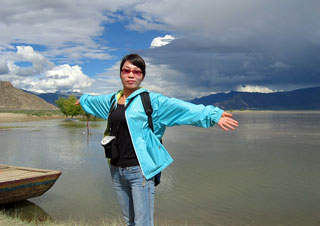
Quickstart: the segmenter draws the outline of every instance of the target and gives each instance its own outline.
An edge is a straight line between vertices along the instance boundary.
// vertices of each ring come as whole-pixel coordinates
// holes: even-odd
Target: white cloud
[[[189,86],[189,84],[184,82],[184,77],[185,77],[184,73],[175,69],[171,68],[165,64],[152,64],[148,58],[145,58],[147,65],[147,71],[146,76],[142,84],[143,87],[149,90],[154,92],[158,92],[166,95],[167,96],[179,98],[186,100],[193,99],[195,97],[199,97],[204,96],[208,94],[208,90],[201,90],[201,88]]]
[[[8,74],[9,72],[8,62],[4,59],[1,59],[0,57],[0,76],[4,74]]]
[[[0,58],[0,75],[2,80],[6,80],[12,82],[14,86],[23,89],[40,93],[62,91],[72,91],[79,90],[90,87],[94,81],[83,73],[81,67],[77,65],[73,66],[67,64],[57,65],[50,61],[40,53],[35,51],[31,46],[17,46],[17,52],[8,54]],[[26,67],[21,67],[16,64],[19,62],[25,62],[33,64],[32,66]]]
[[[273,90],[267,87],[260,86],[256,86],[246,85],[244,86],[239,86],[236,91],[243,92],[248,92],[252,93],[250,92],[265,93],[269,93],[278,92],[275,90]]]
[[[109,68],[104,72],[99,74],[93,78],[92,88],[88,87],[89,88],[83,88],[82,91],[84,93],[88,93],[94,95],[102,94],[106,94],[117,91],[123,88],[121,83],[119,71],[120,61],[117,61],[113,66]]]
[[[12,61],[7,61],[7,65],[6,65],[8,69],[8,74],[14,75],[18,75],[20,67],[19,67]]]
[[[175,39],[175,37],[171,35],[166,35],[163,37],[157,37],[153,39],[150,46],[151,48],[160,47],[168,44]]]
[[[30,46],[17,46],[17,54],[20,56],[22,56],[22,59],[28,61],[32,62],[43,61],[44,59],[44,58],[41,54],[34,52],[34,49]]]
[[[103,0],[37,1],[2,0],[0,10],[0,75],[16,79],[20,76],[28,76],[36,74],[37,77],[29,78],[30,82],[43,80],[47,81],[55,79],[45,77],[46,73],[55,67],[52,62],[59,64],[77,64],[94,59],[107,60],[113,58],[111,50],[108,46],[109,37],[104,30],[109,23],[121,21],[130,22],[126,27],[133,30],[146,31],[157,30],[182,37],[174,41],[170,40],[165,41],[165,37],[156,37],[150,47],[159,46],[140,52],[148,57],[148,72],[144,86],[156,91],[163,92],[169,95],[184,98],[202,95],[206,93],[225,91],[236,89],[239,84],[251,84],[251,90],[261,90],[267,86],[270,90],[280,89],[284,86],[294,88],[320,84],[318,67],[320,35],[319,31],[320,23],[318,19],[319,5],[316,0],[310,0],[307,4],[301,0],[269,1],[256,1],[252,0],[234,1],[202,0],[195,4],[193,0],[144,0],[122,1]],[[121,87],[118,75],[118,64],[115,69],[109,69],[102,75],[96,76],[91,90],[87,87],[82,90],[105,93]],[[27,47],[20,47],[19,54],[11,52],[17,43],[38,44],[41,54]],[[25,60],[32,63],[32,67],[26,68],[20,67],[14,63]],[[128,46],[123,47],[119,52],[136,47]],[[57,75],[55,80],[63,80],[61,76]],[[55,88],[64,86],[60,84]],[[164,46],[170,41],[170,45]]]
[[[35,0],[25,1],[5,0],[1,1],[0,14],[0,28],[1,32],[0,37],[0,49],[12,48],[12,43],[17,43],[36,44],[45,47],[47,57],[53,58],[59,54],[70,61],[75,61],[89,57],[101,59],[110,59],[111,56],[104,47],[105,43],[101,39],[97,39],[103,32],[105,24],[113,22],[117,16],[114,12],[130,4],[120,2],[96,0],[94,1],[63,1],[59,0],[55,1],[37,1]],[[77,48],[81,45],[81,49]]]
[[[19,82],[15,82],[20,86],[24,84],[28,84],[24,89],[35,92],[41,93],[61,91],[78,91],[91,86],[94,81],[83,73],[81,67],[77,65],[76,66],[72,66],[65,64],[63,65],[57,66],[53,68],[45,73],[45,77],[32,78],[28,78],[24,79]]]
[[[39,74],[50,68],[54,66],[54,64],[47,59],[42,55],[34,50],[31,46],[17,46],[17,56],[21,58],[19,59],[22,61],[31,62],[32,64],[32,68],[24,68],[20,67],[18,72],[17,73],[18,75],[27,76],[32,76],[38,74]]]
[[[194,87],[189,87],[188,84],[178,81],[183,77],[182,73],[174,69],[169,68],[168,65],[153,65],[148,58],[145,57],[146,64],[146,75],[144,80],[141,86],[153,92],[158,92],[166,95],[171,97],[175,97],[187,100],[192,99],[197,96],[198,97],[203,96],[209,93],[206,91],[199,90]],[[120,78],[119,71],[120,61],[118,61],[110,68],[105,72],[98,75],[93,78],[94,80],[92,85],[93,88],[87,88],[82,89],[82,92],[89,93],[93,95],[98,94],[105,94],[113,92],[122,89],[122,84]],[[173,78],[172,80],[166,80],[167,76]]]
[[[7,52],[0,56],[0,76],[3,76],[5,74],[16,75],[25,77],[30,76],[34,76],[42,73],[54,66],[54,64],[49,60],[41,54],[37,52],[30,46],[17,46],[16,52],[11,51]],[[19,66],[18,67],[19,63],[30,63],[31,66]]]

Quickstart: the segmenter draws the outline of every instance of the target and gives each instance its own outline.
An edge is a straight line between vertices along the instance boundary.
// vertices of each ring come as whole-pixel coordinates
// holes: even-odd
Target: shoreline
[[[23,113],[7,113],[1,112],[0,115],[0,123],[6,123],[19,122],[38,121],[46,120],[61,119],[66,118],[66,116],[62,115],[42,115],[44,116],[31,115]]]
[[[0,113],[0,123],[13,123],[20,122],[37,121],[48,120],[61,119],[65,119],[68,118],[64,115],[57,115],[59,114],[51,115],[44,115],[40,116],[23,113],[22,113],[1,112]],[[260,114],[273,113],[286,114],[301,113],[305,113],[320,114],[320,110],[227,110],[225,111],[234,114],[245,114],[256,113]]]

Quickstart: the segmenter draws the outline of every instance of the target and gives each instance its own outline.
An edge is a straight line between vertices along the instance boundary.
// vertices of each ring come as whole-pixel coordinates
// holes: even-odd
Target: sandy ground
[[[34,116],[25,114],[17,113],[0,113],[0,123],[17,122],[35,121],[40,120],[47,120],[51,119],[64,118],[64,116],[58,116],[60,115],[52,116]]]

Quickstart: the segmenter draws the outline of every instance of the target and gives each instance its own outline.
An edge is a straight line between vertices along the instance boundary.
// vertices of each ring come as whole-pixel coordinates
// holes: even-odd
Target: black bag
[[[106,158],[115,159],[119,158],[119,154],[116,141],[116,137],[114,136],[105,136],[101,142],[101,144],[104,148],[105,152],[105,156]],[[104,142],[104,140],[108,140],[108,137],[110,141],[106,142]],[[112,137],[111,139],[109,138]]]
[[[111,98],[112,105],[111,105],[107,121],[108,121],[107,126],[107,127],[104,133],[104,137],[101,142],[101,144],[104,148],[105,152],[105,156],[106,158],[115,159],[119,158],[119,153],[117,148],[116,139],[116,134],[110,134],[110,116],[113,110],[114,110],[115,102],[114,100],[115,96],[114,94]],[[108,139],[108,137],[113,137],[113,139]],[[112,135],[114,136],[111,136]]]
[[[154,131],[153,125],[152,116],[153,111],[149,94],[148,92],[142,92],[140,95],[145,112],[147,114],[148,118],[148,124],[152,131]],[[116,141],[116,134],[111,134],[115,136],[115,138],[103,146],[105,150],[105,154],[106,158],[109,158],[114,159],[119,158],[119,154],[117,148]],[[114,109],[115,101],[115,96],[114,94],[111,98],[110,102],[112,103],[110,109],[108,119],[108,126],[105,131],[104,135],[106,136],[109,134],[110,130],[110,118],[109,120],[110,115]],[[155,187],[156,186],[160,183],[161,172],[154,176]],[[129,106],[134,98],[133,98],[129,100],[131,101],[126,105],[126,109]],[[162,145],[162,138],[160,141]]]
[[[118,159],[120,157],[119,154],[117,146],[117,134],[119,129],[119,125],[115,125],[117,126],[111,130],[110,124],[111,126],[110,116],[113,111],[115,107],[115,93],[111,98],[110,102],[112,103],[110,109],[107,121],[108,121],[107,127],[104,133],[104,137],[101,142],[101,144],[104,148],[105,152],[105,157],[114,160]],[[109,137],[111,136],[115,138],[108,142],[103,142],[104,139]],[[130,105],[134,98],[132,98],[125,107],[125,109]]]

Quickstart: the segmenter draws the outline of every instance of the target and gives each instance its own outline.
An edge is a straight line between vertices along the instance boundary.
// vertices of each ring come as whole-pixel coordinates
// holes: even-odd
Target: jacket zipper
[[[138,156],[136,150],[134,142],[133,142],[131,133],[129,125],[126,114],[126,110],[125,112],[125,117],[128,127],[128,129],[132,143],[136,156],[139,163],[139,165],[141,169],[142,173],[145,179],[145,175],[141,164]],[[127,103],[126,104],[127,106]]]

